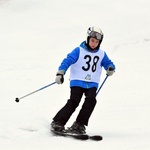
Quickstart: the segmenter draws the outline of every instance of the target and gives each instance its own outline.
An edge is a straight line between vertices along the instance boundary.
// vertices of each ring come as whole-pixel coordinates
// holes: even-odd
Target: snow
[[[150,80],[150,71],[149,67],[150,61],[150,32],[149,28],[150,24],[150,0],[115,0],[107,1],[95,0],[91,1],[81,0],[67,0],[61,1],[57,0],[53,1],[49,0],[0,0],[0,87],[1,91],[0,110],[0,149],[5,150],[11,149],[14,150],[47,150],[51,149],[60,150],[80,149],[127,150],[133,149],[140,150],[150,150],[150,121],[149,117],[150,111],[150,94],[149,90]],[[89,123],[86,131],[90,134],[101,134],[104,138],[102,142],[72,140],[74,139],[53,136],[49,131],[49,125],[57,111],[64,105],[69,97],[69,71],[65,77],[65,83],[62,85],[54,85],[23,99],[18,103],[14,102],[16,97],[21,97],[48,84],[54,82],[56,72],[59,65],[64,57],[85,39],[87,27],[95,25],[101,27],[104,33],[104,40],[101,46],[108,54],[116,65],[117,69],[113,77],[109,77],[97,97],[98,102]],[[71,125],[75,118],[81,106],[80,106],[66,125]],[[103,71],[102,82],[105,77],[105,71]]]

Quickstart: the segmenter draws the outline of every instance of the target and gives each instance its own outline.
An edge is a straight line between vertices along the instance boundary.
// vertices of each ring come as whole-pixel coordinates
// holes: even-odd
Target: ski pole
[[[108,76],[107,74],[104,80],[99,88],[96,93],[96,97],[104,84],[108,77]]]
[[[47,85],[41,88],[30,93],[19,98],[16,98],[15,101],[17,102],[21,101],[19,100],[22,99],[33,94],[42,90],[56,83],[57,82],[53,82],[53,83]]]

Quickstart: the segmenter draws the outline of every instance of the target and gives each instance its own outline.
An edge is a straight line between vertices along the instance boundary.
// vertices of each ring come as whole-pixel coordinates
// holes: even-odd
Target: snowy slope
[[[150,71],[149,67],[150,61],[150,32],[149,28],[150,24],[150,1],[146,0],[115,0],[107,1],[95,0],[91,1],[81,0],[67,0],[61,1],[57,0],[53,1],[49,0],[0,0],[0,88],[1,92],[0,101],[0,149],[5,150],[47,150],[51,149],[60,150],[80,149],[109,150],[128,150],[132,149],[141,150],[150,150],[150,121],[149,117],[150,113],[150,94],[149,90],[150,80]],[[62,85],[54,85],[33,95],[23,99],[18,103],[14,102],[16,97],[20,97],[50,83],[54,82],[56,71],[62,59],[75,47],[85,40],[87,27],[95,25],[101,27],[104,33],[104,40],[101,47],[105,50],[116,65],[117,69],[115,75],[109,78],[100,92],[97,98],[98,102],[87,129],[88,134],[103,134],[104,140],[100,142],[86,141],[79,141],[67,138],[57,137],[52,136],[49,132],[49,125],[54,115],[66,102],[69,97],[69,80],[68,82],[69,71],[65,77],[65,83]],[[75,112],[67,125],[72,124],[79,109]],[[105,76],[105,70],[101,79],[103,80]]]

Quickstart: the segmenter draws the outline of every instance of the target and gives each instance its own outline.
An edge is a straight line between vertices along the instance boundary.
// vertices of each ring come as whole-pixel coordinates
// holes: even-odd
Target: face
[[[94,49],[98,46],[99,42],[100,41],[94,38],[92,36],[89,40],[89,46],[93,49]]]

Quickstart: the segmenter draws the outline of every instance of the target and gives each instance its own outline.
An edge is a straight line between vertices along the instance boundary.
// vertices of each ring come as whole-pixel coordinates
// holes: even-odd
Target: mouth
[[[95,49],[95,46],[91,46],[92,49]]]

